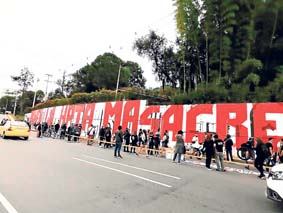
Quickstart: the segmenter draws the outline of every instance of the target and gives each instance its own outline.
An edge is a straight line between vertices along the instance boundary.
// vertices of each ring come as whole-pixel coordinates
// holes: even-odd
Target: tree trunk
[[[208,47],[208,36],[206,33],[206,88],[207,90],[208,82],[209,69],[208,54],[208,50],[209,52]]]
[[[201,67],[200,58],[199,48],[197,48],[197,53],[198,61],[199,73],[200,83],[202,83],[202,71]]]
[[[222,73],[222,28],[220,23],[220,27],[219,31],[220,29],[219,42],[219,84],[221,79]]]
[[[20,112],[22,113],[23,112],[24,98],[25,89],[22,89],[22,94],[20,108]]]
[[[279,11],[280,10],[276,9],[275,14],[273,25],[272,33],[271,36],[269,46],[267,57],[265,65],[265,69],[268,69],[270,62],[270,58],[271,50],[273,43],[273,39],[277,28],[278,16]]]

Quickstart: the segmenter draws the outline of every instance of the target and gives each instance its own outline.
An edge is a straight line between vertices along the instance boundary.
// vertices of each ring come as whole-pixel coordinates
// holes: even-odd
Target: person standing
[[[169,135],[168,130],[165,130],[162,140],[162,147],[167,148],[168,148],[169,139]]]
[[[94,142],[93,141],[95,133],[95,129],[92,123],[87,132],[88,139],[87,140],[87,145],[92,145]]]
[[[277,146],[279,161],[279,163],[283,163],[283,138],[278,142]]]
[[[233,142],[231,138],[231,135],[227,134],[225,141],[224,139],[225,144],[226,156],[227,161],[233,161],[233,157],[232,152]]]
[[[60,128],[59,120],[55,125],[54,128],[55,126],[55,130],[56,136]]]
[[[73,132],[74,138],[73,136],[74,142],[79,142],[80,133],[78,124],[75,124],[74,129],[73,127]]]
[[[104,143],[104,148],[110,148],[111,146],[111,136],[112,138],[111,129],[110,127],[106,127],[105,133],[105,137],[106,143]]]
[[[159,130],[155,133],[154,142],[154,147],[156,151],[155,150],[155,155],[158,156],[159,154],[160,139],[160,129],[157,129]]]
[[[204,150],[206,154],[206,167],[208,170],[212,170],[210,166],[211,164],[212,157],[214,156],[214,142],[213,142],[211,133],[207,133],[205,136],[205,140],[203,144],[204,144]]]
[[[224,157],[223,154],[223,148],[224,144],[223,140],[219,139],[218,135],[216,133],[214,136],[214,141],[215,155],[217,167],[216,171],[226,171],[224,170],[223,157]]]
[[[68,142],[70,142],[72,138],[73,134],[73,124],[69,124],[71,125],[67,128],[68,140]]]
[[[193,150],[192,155],[194,156],[198,155],[200,147],[198,136],[198,134],[195,134],[193,138],[192,139],[192,146]]]
[[[124,133],[125,144],[124,148],[124,152],[129,152],[130,138],[131,135],[128,128],[127,127]]]
[[[165,130],[162,140],[161,145],[160,155],[166,155],[166,148],[168,148],[169,138],[169,134],[167,130]]]
[[[181,130],[179,130],[177,135],[176,136],[176,143],[174,153],[173,161],[174,163],[177,157],[178,154],[178,163],[180,163],[181,157],[181,156],[184,152],[184,146],[183,131]]]
[[[274,151],[273,143],[272,145],[274,139],[272,138],[268,138],[268,143],[267,141],[266,146],[269,152],[268,162],[267,165],[272,165],[274,164],[270,161],[274,161],[275,163],[276,159],[276,154]],[[269,168],[266,168],[267,171],[269,171]]]
[[[142,151],[144,151],[146,155],[147,159],[149,156],[149,155],[147,147],[147,135],[146,130],[141,130],[140,128],[139,137],[138,135],[139,139],[140,146],[137,152],[136,153],[137,156],[139,156]]]
[[[134,134],[131,135],[131,146],[130,153],[136,153],[136,148],[134,147],[137,147],[138,140],[138,136],[136,131],[135,130]]]
[[[154,143],[155,138],[154,137],[152,130],[150,133],[149,131],[148,142],[149,142],[148,146],[149,150],[148,148],[148,153],[149,155],[153,155]]]
[[[120,125],[119,124],[118,129],[115,134],[115,144],[114,157],[118,157],[122,158],[121,153],[120,155],[120,151],[122,146],[123,141],[123,137],[122,126]]]
[[[39,124],[37,128],[38,132],[38,133],[37,137],[41,137],[42,129],[42,127],[40,123]]]
[[[255,167],[257,168],[260,173],[260,175],[258,177],[262,179],[263,178],[265,177],[264,173],[263,164],[265,159],[265,155],[263,149],[266,149],[266,145],[263,143],[261,139],[257,138],[256,139],[257,144],[256,147],[256,157],[254,163]]]
[[[105,129],[107,129],[102,126],[100,130],[99,131],[99,147],[102,147],[103,140],[105,139]]]

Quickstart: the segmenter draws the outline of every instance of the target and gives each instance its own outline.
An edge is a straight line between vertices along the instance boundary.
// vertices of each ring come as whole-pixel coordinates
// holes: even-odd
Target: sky
[[[150,30],[154,30],[167,38],[169,42],[174,42],[176,37],[176,26],[174,16],[174,8],[172,0],[0,0],[0,25],[1,29],[0,38],[0,69],[1,73],[0,82],[0,96],[4,95],[7,88],[11,91],[19,88],[16,82],[11,81],[11,75],[18,76],[23,68],[27,67],[31,72],[35,74],[35,79],[40,79],[38,84],[34,83],[32,90],[41,89],[45,92],[47,84],[47,74],[51,74],[50,82],[48,85],[48,92],[56,88],[55,80],[62,78],[64,69],[69,75],[94,60],[97,56],[107,52],[112,52],[125,61],[129,60],[139,63],[144,71],[144,75],[147,80],[146,87],[156,87],[157,84],[152,73],[152,64],[148,59],[138,56],[132,48],[135,39],[148,34]]]

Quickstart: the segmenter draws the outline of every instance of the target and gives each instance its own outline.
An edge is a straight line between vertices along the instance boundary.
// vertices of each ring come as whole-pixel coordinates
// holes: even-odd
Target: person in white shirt
[[[93,140],[94,138],[95,132],[95,128],[92,123],[91,126],[88,128],[87,135],[88,136],[87,145],[91,145],[95,142]]]
[[[200,148],[201,147],[199,143],[198,135],[196,133],[192,140],[192,145],[193,151],[192,155],[196,155],[197,152]]]

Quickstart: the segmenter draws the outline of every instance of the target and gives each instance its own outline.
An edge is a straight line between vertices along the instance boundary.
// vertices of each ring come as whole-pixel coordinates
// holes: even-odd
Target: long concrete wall
[[[30,123],[33,124],[39,122],[47,122],[48,124],[57,123],[70,125],[71,123],[78,124],[82,124],[83,131],[87,130],[91,123],[95,125],[97,129],[102,126],[111,126],[113,130],[117,129],[118,125],[122,125],[123,129],[127,127],[133,132],[139,129],[152,129],[155,133],[159,127],[162,133],[168,129],[171,141],[173,141],[178,130],[182,129],[185,133],[185,141],[190,142],[195,133],[199,135],[200,140],[203,140],[205,131],[216,132],[223,138],[229,133],[234,141],[235,146],[238,147],[251,136],[262,138],[265,142],[268,137],[274,137],[276,142],[283,137],[283,103],[245,103],[223,104],[176,105],[159,105],[147,106],[145,100],[136,100],[134,101],[127,101],[96,103],[82,104],[52,107],[33,111],[30,116]]]

